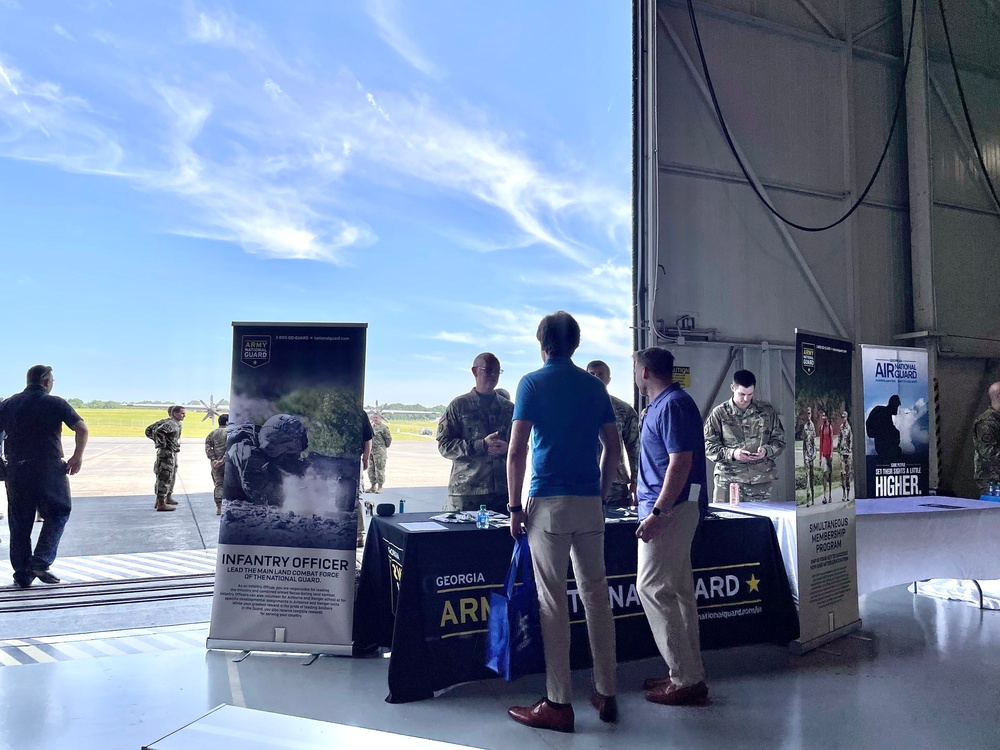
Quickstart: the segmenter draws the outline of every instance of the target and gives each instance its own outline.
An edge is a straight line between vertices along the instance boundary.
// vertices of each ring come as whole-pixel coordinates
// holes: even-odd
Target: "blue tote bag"
[[[487,667],[506,680],[510,681],[526,675],[544,671],[545,667],[538,600],[527,537],[523,535],[516,538],[510,566],[502,593],[490,593],[490,610],[488,624]],[[516,585],[519,578],[522,584]]]

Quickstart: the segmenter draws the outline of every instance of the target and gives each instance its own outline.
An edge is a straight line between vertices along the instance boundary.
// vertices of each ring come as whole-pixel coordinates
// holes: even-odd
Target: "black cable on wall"
[[[729,147],[749,185],[759,199],[771,213],[787,225],[806,232],[822,232],[837,226],[851,216],[860,206],[871,190],[885,160],[905,97],[905,87],[913,40],[917,1],[913,0],[911,11],[911,22],[898,96],[888,135],[880,157],[872,175],[862,193],[846,213],[834,222],[823,226],[807,226],[794,222],[775,209],[755,184],[736,148],[718,101],[705,56],[692,0],[687,0],[690,21],[706,81],[716,114]]]

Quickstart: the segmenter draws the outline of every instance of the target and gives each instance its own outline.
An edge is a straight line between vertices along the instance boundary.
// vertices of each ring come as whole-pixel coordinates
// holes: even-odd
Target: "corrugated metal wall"
[[[795,327],[869,343],[888,344],[914,330],[913,256],[911,246],[907,119],[903,109],[883,168],[864,204],[850,220],[826,232],[810,233],[783,226],[756,198],[730,152],[709,98],[684,0],[656,2],[657,245],[654,253],[640,251],[650,325],[663,332],[683,316],[693,316],[695,328],[681,345],[648,332],[646,342],[669,344],[680,364],[692,366],[692,393],[702,407],[728,397],[728,377],[739,365],[757,371],[760,396],[774,402],[792,432],[792,353],[779,347],[793,343]],[[714,0],[695,4],[703,45],[718,99],[738,148],[774,207],[799,223],[820,226],[840,217],[868,182],[888,133],[901,81],[905,35],[902,8],[912,0]],[[941,485],[972,495],[969,418],[986,408],[985,387],[998,373],[987,357],[1000,357],[1000,296],[996,293],[1000,256],[1000,222],[969,144],[935,1],[923,8],[928,43],[927,134],[931,172],[931,261],[918,269],[933,276],[935,317],[930,345],[942,348],[935,368],[941,389]],[[972,115],[996,185],[1000,179],[1000,1],[984,0],[973,4],[948,2],[950,29]],[[860,381],[856,382],[853,422],[861,425]],[[781,472],[792,477],[791,449]],[[737,345],[705,344],[700,337]]]

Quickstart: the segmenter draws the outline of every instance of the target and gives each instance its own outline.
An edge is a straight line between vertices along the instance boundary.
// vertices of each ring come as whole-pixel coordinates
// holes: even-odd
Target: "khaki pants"
[[[604,560],[604,515],[600,497],[572,496],[529,498],[526,504],[527,530],[539,600],[546,669],[547,699],[559,703],[570,703],[572,699],[570,660],[570,624],[567,595],[568,562],[572,560],[579,598],[583,602],[592,657],[595,689],[603,695],[616,695],[615,633]]]
[[[697,502],[685,502],[676,507],[676,516],[668,521],[665,530],[648,542],[639,541],[638,549],[637,590],[658,649],[666,664],[671,681],[682,688],[704,681],[705,674],[700,651],[700,635],[691,558],[692,541],[699,522],[699,511]]]

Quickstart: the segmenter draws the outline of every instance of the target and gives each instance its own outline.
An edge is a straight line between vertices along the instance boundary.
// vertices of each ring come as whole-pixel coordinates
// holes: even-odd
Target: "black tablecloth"
[[[440,530],[412,531],[403,524],[428,521],[432,513],[373,518],[364,552],[354,620],[355,648],[391,647],[388,702],[399,703],[432,697],[433,692],[462,682],[497,676],[484,666],[489,592],[501,587],[509,565],[513,542],[507,528],[476,529],[474,525],[448,525]],[[701,522],[691,551],[696,580],[702,647],[708,649],[763,642],[785,643],[797,637],[797,618],[773,527],[769,519],[721,512]],[[616,625],[618,661],[629,661],[658,653],[635,589],[637,551],[636,520],[609,522],[606,528],[605,549],[609,588]],[[568,597],[572,627],[572,666],[577,669],[591,666],[582,606],[570,574]]]

